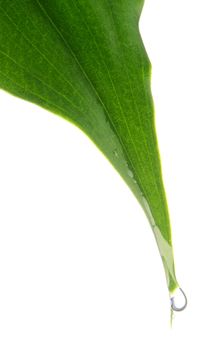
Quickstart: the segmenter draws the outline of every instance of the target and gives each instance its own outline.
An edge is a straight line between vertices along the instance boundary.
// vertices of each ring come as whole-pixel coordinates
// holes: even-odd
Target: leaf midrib
[[[102,106],[106,113],[108,117],[108,119],[114,131],[122,146],[124,152],[127,159],[131,165],[133,173],[135,173],[134,169],[135,169],[124,144],[118,133],[107,108],[103,102],[96,88],[93,84],[91,80],[88,76],[78,59],[74,51],[71,47],[68,42],[65,38],[52,19],[49,15],[46,10],[38,0],[35,0],[44,14],[48,19],[51,24],[63,41],[66,46],[70,51],[77,64],[90,85]],[[105,66],[106,66],[111,83],[113,87],[121,109],[128,132],[130,133],[130,131],[127,124],[121,104],[117,94],[116,89],[110,76],[108,68],[105,62],[104,61]],[[141,191],[142,189],[143,191],[144,187],[142,184],[140,179],[138,178],[139,183],[140,181]],[[135,145],[131,137],[132,142],[133,146],[135,147]],[[81,12],[76,3],[75,3],[77,8],[79,9],[79,12]],[[136,150],[135,148],[135,150],[138,159],[138,154]],[[89,31],[87,24],[85,23],[87,27],[88,31]],[[92,36],[94,40],[95,43],[95,38]],[[91,35],[93,34],[90,31]],[[99,48],[96,42],[97,47]]]

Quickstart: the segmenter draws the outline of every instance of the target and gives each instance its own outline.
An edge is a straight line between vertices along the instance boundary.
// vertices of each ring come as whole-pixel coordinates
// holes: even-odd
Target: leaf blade
[[[40,0],[0,1],[0,87],[18,96],[50,110],[69,120],[85,132],[109,160],[128,185],[145,211],[154,232],[166,272],[168,288],[171,292],[178,287],[174,267],[170,223],[161,171],[160,160],[154,121],[154,110],[150,87],[151,66],[144,48],[138,29],[138,23],[143,1],[114,1],[100,0],[94,5],[92,1],[68,0],[47,1]],[[8,40],[4,40],[6,33],[10,33]]]

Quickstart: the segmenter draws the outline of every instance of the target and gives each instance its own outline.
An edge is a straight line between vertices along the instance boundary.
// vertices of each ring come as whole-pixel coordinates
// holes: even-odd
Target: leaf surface
[[[130,188],[143,208],[151,224],[164,265],[169,291],[173,292],[178,286],[175,275],[169,216],[162,178],[159,154],[155,130],[153,102],[150,89],[151,66],[143,45],[139,32],[138,23],[144,0],[19,0],[0,0],[0,87],[14,95],[36,104],[63,117],[77,126],[90,138],[108,159]]]

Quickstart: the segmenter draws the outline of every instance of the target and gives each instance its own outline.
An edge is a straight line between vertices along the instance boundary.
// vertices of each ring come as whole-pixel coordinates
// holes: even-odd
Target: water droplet
[[[120,157],[119,156],[117,150],[114,150],[113,153],[116,158]]]
[[[179,288],[175,291],[174,295],[172,295],[170,299],[171,305],[171,309],[174,311],[182,311],[186,308],[188,301],[187,303],[187,298],[185,294],[181,288]]]
[[[145,197],[142,197],[144,207],[147,215],[152,226],[155,226],[155,221],[152,214],[151,210],[147,201]]]
[[[134,177],[133,172],[130,170],[128,170],[128,177],[129,175],[132,179]]]

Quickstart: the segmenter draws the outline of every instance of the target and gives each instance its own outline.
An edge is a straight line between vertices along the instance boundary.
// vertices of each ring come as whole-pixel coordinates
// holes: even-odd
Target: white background
[[[223,223],[224,173],[224,13],[223,0],[151,0],[146,2],[141,22],[142,35],[153,66],[153,77],[152,86],[156,109],[156,120],[165,182],[171,215],[177,274],[180,283],[188,296],[189,304],[186,311],[176,315],[172,330],[169,323],[170,312],[168,294],[161,262],[154,238],[143,212],[129,190],[108,162],[80,131],[62,119],[0,91],[0,346],[1,350],[16,349],[52,349],[103,350],[194,349],[201,348],[224,349],[223,327],[224,297],[223,269],[224,261],[224,227]]]

